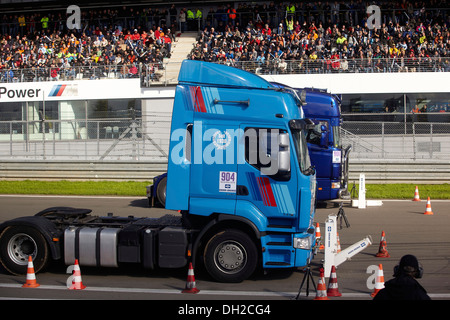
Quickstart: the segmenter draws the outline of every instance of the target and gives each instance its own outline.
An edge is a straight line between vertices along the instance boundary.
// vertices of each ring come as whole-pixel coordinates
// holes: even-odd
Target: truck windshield
[[[295,146],[295,150],[300,168],[303,174],[308,175],[313,174],[315,171],[311,164],[305,135],[304,130],[298,129],[292,129],[292,134]]]

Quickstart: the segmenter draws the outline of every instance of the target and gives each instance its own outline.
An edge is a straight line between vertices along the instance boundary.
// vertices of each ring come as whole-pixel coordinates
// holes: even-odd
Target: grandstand
[[[329,3],[301,2],[296,4],[265,2],[257,3],[231,2],[226,5],[189,2],[170,6],[152,1],[126,6],[113,2],[105,9],[94,3],[82,2],[79,28],[70,30],[65,26],[68,15],[58,2],[43,1],[42,9],[32,10],[33,2],[29,2],[29,7],[15,7],[7,1],[3,5],[1,28],[0,67],[3,82],[46,80],[62,77],[76,77],[81,69],[87,69],[89,78],[97,78],[104,74],[109,74],[112,67],[121,70],[116,74],[121,77],[135,77],[139,66],[144,66],[151,81],[159,81],[165,58],[170,58],[172,44],[181,31],[199,31],[199,39],[187,58],[228,64],[262,74],[294,73],[383,72],[450,71],[449,24],[448,6],[446,1],[407,2],[403,1],[377,1],[381,9],[380,28],[368,28],[367,2],[337,1]]]
[[[381,28],[368,29],[366,8],[368,3],[362,1],[297,2],[293,12],[285,10],[289,3],[231,1],[226,4],[191,1],[174,5],[154,1],[129,3],[80,1],[81,15],[80,29],[68,30],[66,26],[66,8],[56,1],[24,1],[20,4],[0,0],[3,18],[0,27],[0,152],[2,160],[102,160],[163,161],[167,156],[169,120],[178,70],[183,59],[197,59],[226,64],[256,73],[269,80],[294,86],[323,88],[342,97],[342,109],[344,117],[344,142],[353,144],[352,159],[447,159],[450,154],[450,88],[450,52],[449,9],[446,1],[376,1],[381,9]],[[195,19],[184,18],[190,9]]]

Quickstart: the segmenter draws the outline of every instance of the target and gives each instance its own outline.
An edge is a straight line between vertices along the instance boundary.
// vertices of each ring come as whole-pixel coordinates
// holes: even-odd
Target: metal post
[[[100,153],[100,136],[99,138],[100,132],[100,128],[99,121],[96,121],[97,127],[96,125],[97,129],[97,155],[101,154]]]
[[[404,134],[406,134],[406,121],[407,123],[406,114],[406,94],[403,94],[404,112]]]
[[[359,194],[358,201],[358,207],[359,209],[364,208],[362,209],[366,208],[366,199],[365,194],[366,196],[365,180],[365,176],[364,174],[360,174],[359,181],[359,191],[358,196]]]
[[[430,159],[433,159],[433,125],[434,124],[430,123],[430,150],[429,148],[430,152]]]
[[[384,130],[385,126],[385,122],[380,123],[382,124],[382,155],[384,159],[385,157],[385,150],[384,145],[385,139]]]
[[[12,120],[10,123],[10,131],[9,129],[10,133],[10,156],[14,155],[12,154],[13,146],[12,148],[13,144],[12,129]]]
[[[416,151],[415,134],[415,123],[413,120],[412,124],[412,128],[413,142],[413,160],[416,160]]]
[[[46,149],[45,151],[46,146],[45,142],[46,138],[45,131],[45,93],[43,89],[43,109],[42,118],[42,122],[41,126],[43,134],[43,159],[46,159]]]

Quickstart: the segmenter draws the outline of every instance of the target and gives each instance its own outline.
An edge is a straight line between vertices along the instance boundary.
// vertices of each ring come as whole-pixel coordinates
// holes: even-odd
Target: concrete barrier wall
[[[415,183],[419,184],[424,183],[435,184],[446,183],[450,183],[450,162],[445,160],[421,160],[411,161],[398,159],[382,160],[350,160],[349,165],[349,183],[358,182],[360,173],[364,173],[366,178],[367,183]]]

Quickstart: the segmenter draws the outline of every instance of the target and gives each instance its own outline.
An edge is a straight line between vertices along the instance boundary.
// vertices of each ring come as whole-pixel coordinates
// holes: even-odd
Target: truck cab
[[[320,201],[336,199],[349,199],[350,195],[348,189],[348,163],[351,146],[343,147],[340,135],[340,131],[342,123],[341,110],[340,111],[341,102],[338,96],[326,92],[326,90],[307,88],[303,88],[306,92],[306,102],[303,106],[305,116],[311,119],[315,123],[315,127],[308,132],[307,139],[311,160],[317,171],[317,199]]]

